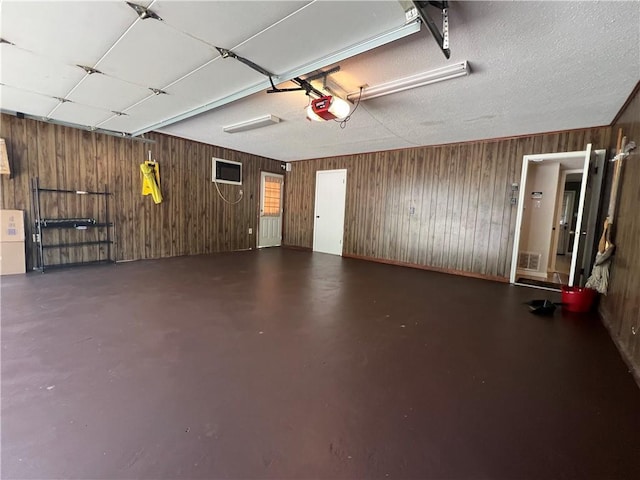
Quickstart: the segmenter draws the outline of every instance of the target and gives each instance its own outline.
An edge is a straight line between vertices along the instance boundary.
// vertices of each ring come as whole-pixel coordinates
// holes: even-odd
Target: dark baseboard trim
[[[638,386],[640,389],[640,366],[635,366],[632,361],[631,357],[620,342],[619,338],[613,330],[613,326],[603,308],[599,306],[597,311],[602,323],[605,327],[624,361]]]
[[[449,274],[468,277],[505,283],[509,283],[509,279],[504,277],[480,274],[476,273],[444,268],[429,266],[397,261],[350,254],[343,254],[343,258],[349,258],[353,259],[369,261],[386,264],[405,267],[413,268],[441,273]]]
[[[283,244],[282,246],[281,244],[281,248],[303,251],[311,252],[312,250],[312,248],[293,245],[289,245]]]

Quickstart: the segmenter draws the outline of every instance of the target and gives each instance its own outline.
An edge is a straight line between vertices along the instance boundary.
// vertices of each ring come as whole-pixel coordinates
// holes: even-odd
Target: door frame
[[[546,160],[562,160],[582,156],[586,157],[591,151],[591,144],[588,144],[586,150],[578,151],[557,153],[524,155],[523,159],[518,201],[516,218],[510,275],[509,281],[512,285],[516,282],[517,272],[518,256],[524,209],[524,205],[529,166],[529,162],[537,163]],[[584,168],[583,170],[583,191],[581,192],[577,227],[580,227],[581,218],[584,208],[584,188],[586,184],[587,175],[584,175]],[[575,265],[574,259],[572,259],[572,269],[570,276],[569,285],[573,285],[573,277]],[[577,245],[574,245],[577,251]],[[547,267],[545,264],[545,272]]]
[[[264,178],[268,176],[274,176],[282,178],[281,197],[280,222],[280,234],[281,242],[279,247],[282,243],[284,224],[284,195],[285,177],[283,174],[266,171],[260,171],[260,177],[258,199],[258,218],[256,230],[256,236],[255,241],[257,249],[264,248],[268,248],[271,246],[260,246],[260,233],[262,213],[263,203],[263,192]]]
[[[315,177],[314,209],[314,221],[313,228],[312,251],[315,251],[317,230],[317,224],[318,214],[317,210],[318,202],[318,179],[321,174],[332,173],[344,173],[344,189],[345,191],[343,219],[342,226],[342,233],[341,248],[339,256],[342,256],[344,249],[344,226],[346,214],[347,189],[348,169],[332,169],[330,170],[317,170]]]

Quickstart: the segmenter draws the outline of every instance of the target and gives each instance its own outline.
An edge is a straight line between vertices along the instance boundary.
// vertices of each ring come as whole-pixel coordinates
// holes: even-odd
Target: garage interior
[[[640,476],[640,214],[640,157],[631,144],[640,142],[640,4],[636,2],[174,2],[23,2],[1,1],[0,135],[7,150],[0,183],[0,209],[24,212],[23,274],[1,275],[1,478],[635,478]],[[556,202],[562,196],[523,190],[523,158],[588,150],[605,152],[601,171],[588,175],[601,175],[602,189],[587,225],[596,225],[594,245],[583,257],[594,258],[605,218],[613,214],[610,241],[615,244],[607,290],[589,313],[573,313],[560,306],[551,316],[533,316],[525,302],[542,298],[561,303],[560,292],[512,285],[519,207],[525,202]],[[339,196],[318,193],[322,173],[345,170],[343,219],[337,255],[321,248],[318,208]],[[269,214],[265,178],[280,185],[274,214]],[[237,182],[219,171],[214,160],[240,171]],[[346,116],[315,102],[349,105]],[[159,174],[145,177],[140,168],[147,160]],[[577,266],[575,286],[583,286],[588,274]],[[2,263],[15,258],[3,239]],[[275,219],[275,238],[263,236]]]

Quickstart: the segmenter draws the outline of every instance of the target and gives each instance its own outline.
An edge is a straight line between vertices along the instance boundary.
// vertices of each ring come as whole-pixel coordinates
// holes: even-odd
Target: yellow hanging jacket
[[[142,195],[152,195],[155,204],[160,204],[163,200],[159,185],[160,182],[159,165],[155,162],[144,161],[140,166],[142,182]]]

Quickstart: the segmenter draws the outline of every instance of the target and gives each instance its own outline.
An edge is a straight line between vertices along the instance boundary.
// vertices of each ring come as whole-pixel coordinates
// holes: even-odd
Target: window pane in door
[[[263,202],[263,210],[262,214],[265,216],[279,216],[281,209],[281,193],[282,183],[281,179],[274,177],[265,177],[264,183]]]

